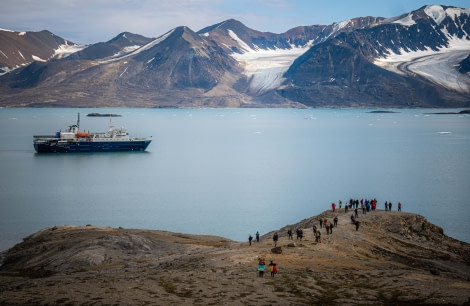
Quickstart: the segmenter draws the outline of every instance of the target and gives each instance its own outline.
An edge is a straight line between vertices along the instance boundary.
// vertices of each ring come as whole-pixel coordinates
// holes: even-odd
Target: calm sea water
[[[55,225],[94,225],[131,228],[157,229],[189,233],[219,235],[242,242],[256,232],[264,233],[318,214],[330,207],[332,201],[377,197],[381,209],[385,201],[403,202],[403,210],[424,215],[428,220],[444,228],[445,234],[470,243],[469,217],[470,181],[470,117],[461,115],[426,115],[436,110],[402,110],[398,113],[376,114],[363,109],[343,110],[321,109],[305,110],[285,109],[44,109],[0,109],[0,250],[5,250],[38,230]],[[77,112],[81,112],[81,130],[105,131],[110,119],[85,116],[90,112],[117,113],[123,116],[113,119],[116,126],[125,126],[132,136],[153,136],[153,142],[144,153],[35,154],[32,143],[32,135],[53,133],[75,123]]]

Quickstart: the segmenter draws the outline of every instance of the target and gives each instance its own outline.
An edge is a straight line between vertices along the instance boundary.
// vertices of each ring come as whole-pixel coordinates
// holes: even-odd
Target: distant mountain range
[[[470,9],[432,5],[392,18],[362,17],[328,25],[299,26],[281,34],[256,31],[233,19],[209,26],[197,32],[185,27],[176,27],[157,39],[125,32],[108,41],[85,46],[72,43],[47,31],[35,32],[19,32],[0,30],[0,107],[363,107],[386,108],[413,107],[470,107]]]

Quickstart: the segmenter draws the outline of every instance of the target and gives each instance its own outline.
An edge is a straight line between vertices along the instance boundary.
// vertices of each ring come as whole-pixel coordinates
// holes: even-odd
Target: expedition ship
[[[54,135],[37,135],[33,136],[33,141],[34,147],[37,153],[56,153],[79,152],[107,152],[130,151],[145,151],[152,140],[151,138],[131,138],[125,128],[115,128],[112,124],[111,117],[108,132],[97,133],[79,132],[80,114],[78,113],[77,125],[70,125],[65,132],[59,131]]]

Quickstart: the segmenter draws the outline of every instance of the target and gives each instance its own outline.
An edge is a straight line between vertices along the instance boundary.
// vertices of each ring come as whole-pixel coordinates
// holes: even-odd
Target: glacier
[[[249,46],[235,34],[232,30],[228,30],[231,38],[237,41],[243,53],[233,53],[230,55],[244,67],[244,73],[250,81],[250,91],[257,94],[261,94],[269,90],[279,87],[284,80],[283,75],[297,58],[308,50],[314,42],[312,40],[303,46],[298,46],[292,45],[290,49],[260,49],[255,46],[254,49]]]

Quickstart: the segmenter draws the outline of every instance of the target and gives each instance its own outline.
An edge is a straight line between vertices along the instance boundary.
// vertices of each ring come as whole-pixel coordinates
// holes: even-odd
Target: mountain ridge
[[[6,72],[16,67],[6,66],[0,78],[0,106],[8,107],[23,106],[55,107],[59,106],[84,107],[342,107],[470,107],[470,80],[466,60],[470,53],[470,9],[433,5],[394,17],[360,17],[328,25],[298,26],[280,34],[252,30],[233,18],[204,28],[196,32],[187,27],[178,27],[157,38],[149,38],[125,32],[106,42],[83,46],[73,45],[79,50],[67,56],[55,56],[59,43],[49,47],[47,60],[31,63],[32,67],[15,68],[20,71],[14,74]],[[0,38],[0,52],[4,48]],[[96,84],[90,83],[90,79],[96,80]]]

